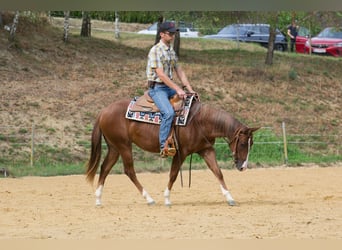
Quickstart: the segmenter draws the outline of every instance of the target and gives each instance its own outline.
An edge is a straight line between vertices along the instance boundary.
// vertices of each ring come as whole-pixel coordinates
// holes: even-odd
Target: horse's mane
[[[210,123],[214,126],[212,127],[214,134],[215,132],[220,133],[227,133],[230,131],[234,132],[236,128],[236,127],[241,126],[241,123],[229,113],[221,109],[215,108],[208,104],[204,104],[199,102],[195,102],[193,106],[189,118],[188,119],[189,124],[194,118],[197,122],[205,124],[206,123]]]

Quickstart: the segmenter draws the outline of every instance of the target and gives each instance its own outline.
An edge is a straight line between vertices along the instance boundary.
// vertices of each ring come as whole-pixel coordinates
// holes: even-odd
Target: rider
[[[161,121],[159,135],[160,151],[160,155],[164,158],[168,156],[168,152],[173,155],[177,150],[174,148],[169,148],[169,145],[165,145],[168,136],[170,132],[175,113],[172,106],[168,100],[177,93],[180,98],[186,98],[186,94],[184,90],[175,83],[173,79],[173,69],[180,80],[182,84],[190,93],[194,93],[184,72],[177,63],[178,59],[171,43],[173,40],[176,32],[179,31],[175,26],[175,22],[163,22],[160,26],[159,31],[161,40],[151,48],[149,52],[146,71],[149,89],[149,94],[161,112]]]

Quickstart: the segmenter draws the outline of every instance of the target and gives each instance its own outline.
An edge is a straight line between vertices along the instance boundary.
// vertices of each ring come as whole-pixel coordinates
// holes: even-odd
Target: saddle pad
[[[131,108],[138,98],[139,97],[134,97],[134,98],[130,103],[128,106],[127,111],[125,117],[128,119],[143,122],[155,124],[160,124],[161,122],[161,113],[159,112],[154,112],[132,111],[130,110]],[[184,108],[181,112],[180,115],[176,116],[176,123],[174,124],[181,126],[185,126],[187,121],[191,106],[194,97],[192,94],[191,96],[187,96],[185,101]]]

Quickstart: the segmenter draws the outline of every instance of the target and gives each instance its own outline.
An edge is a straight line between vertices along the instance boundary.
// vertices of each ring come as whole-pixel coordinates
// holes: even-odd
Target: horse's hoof
[[[164,204],[165,204],[166,207],[171,207],[171,203],[172,204],[170,200],[166,199]]]
[[[231,201],[227,201],[230,206],[235,206],[236,204],[234,200],[229,200]]]
[[[147,203],[149,205],[147,206],[152,206],[156,204],[155,201],[151,201]]]

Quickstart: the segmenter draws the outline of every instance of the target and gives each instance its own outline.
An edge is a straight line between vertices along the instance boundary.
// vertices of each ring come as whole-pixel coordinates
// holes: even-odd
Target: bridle
[[[230,142],[228,138],[224,137],[225,141],[229,144],[230,148],[233,148],[232,153],[232,154],[234,158],[234,161],[238,161],[235,158],[238,154],[238,145],[240,138],[241,133],[243,129],[244,128],[240,127],[236,129],[234,133],[233,139]],[[251,136],[249,136],[248,141],[248,150],[247,154],[246,161],[248,161],[251,145]],[[233,147],[232,146],[233,143]]]

